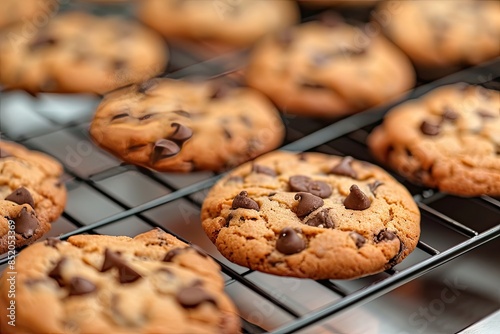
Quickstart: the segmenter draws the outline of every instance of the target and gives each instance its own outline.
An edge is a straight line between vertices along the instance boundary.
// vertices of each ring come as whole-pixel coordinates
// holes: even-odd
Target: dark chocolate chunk
[[[455,121],[459,116],[460,115],[451,108],[447,106],[446,106],[443,111],[442,116],[443,119],[446,120],[451,121]]]
[[[434,124],[428,121],[424,120],[421,125],[420,128],[421,132],[426,135],[433,136],[435,136],[439,134],[441,130],[441,128],[440,124]]]
[[[30,192],[25,188],[24,187],[20,187],[13,192],[4,199],[8,200],[16,203],[21,205],[24,204],[29,204],[34,210],[35,206],[34,201],[32,197]]]
[[[63,242],[61,240],[54,237],[50,237],[45,241],[45,245],[51,247],[56,248],[57,250],[57,245]]]
[[[159,160],[177,155],[180,151],[180,147],[174,142],[170,140],[165,139],[161,139],[155,142],[152,156],[152,160],[153,162],[157,162]]]
[[[195,308],[204,303],[210,303],[215,305],[217,304],[215,298],[206,292],[206,290],[198,286],[189,286],[191,287],[186,287],[179,290],[176,296],[176,300],[177,300],[179,304],[185,308]]]
[[[245,191],[241,191],[240,194],[235,197],[232,203],[232,209],[242,208],[255,210],[259,212],[259,205],[252,199],[248,197],[248,193]]]
[[[329,214],[329,209],[324,209],[317,214],[313,217],[304,223],[305,224],[311,226],[327,228],[334,228],[334,223]]]
[[[364,237],[358,233],[353,231],[354,232],[350,232],[349,235],[353,240],[354,241],[357,248],[361,248],[365,243],[366,241]]]
[[[65,257],[61,258],[55,266],[48,274],[49,277],[53,279],[58,283],[60,287],[64,286],[64,283],[61,271],[62,269],[62,267],[67,260]]]
[[[357,185],[353,184],[350,188],[350,192],[349,194],[344,201],[344,205],[347,209],[358,210],[364,210],[370,207],[371,203],[370,199],[361,191]]]
[[[392,232],[386,229],[381,231],[380,231],[375,238],[375,241],[378,242],[389,241],[394,239],[398,237]]]
[[[146,81],[145,81],[138,85],[137,91],[140,93],[144,94],[156,87],[158,83],[158,80],[154,79],[150,79]]]
[[[277,175],[275,171],[272,169],[266,166],[255,164],[253,164],[252,167],[252,172],[263,174],[264,174],[275,177]]]
[[[306,243],[302,237],[300,237],[298,233],[293,229],[289,227],[286,227],[279,232],[279,236],[276,242],[276,249],[280,252],[286,255],[289,255],[301,252],[303,250],[306,248]]]
[[[106,247],[104,261],[100,272],[104,272],[114,267],[118,269],[119,273],[119,279],[120,283],[130,283],[135,281],[141,277],[140,274],[135,271],[128,265],[125,262],[121,257],[120,253],[111,250]]]
[[[88,294],[94,292],[97,288],[93,283],[88,280],[81,277],[72,277],[68,285],[69,287],[69,296],[75,296]]]
[[[180,254],[184,252],[184,248],[174,248],[167,252],[167,253],[163,259],[164,262],[172,262],[173,258]]]
[[[127,65],[127,61],[123,59],[116,59],[112,61],[112,66],[114,70],[119,71],[125,69]]]
[[[345,156],[340,162],[340,163],[333,167],[330,171],[330,173],[337,175],[346,176],[356,179],[357,179],[357,174],[355,170],[352,167],[353,158],[349,156]]]
[[[182,143],[187,140],[191,138],[193,134],[192,130],[188,127],[178,123],[173,123],[172,122],[171,127],[175,128],[174,133],[170,135],[169,139],[177,142]]]
[[[229,140],[233,138],[231,137],[233,137],[231,133],[227,128],[224,127],[222,128],[224,133],[225,138]]]
[[[21,234],[25,238],[29,238],[34,235],[34,231],[39,227],[39,222],[34,212],[28,212],[26,208],[23,207],[17,217],[13,219],[15,223],[15,232]]]
[[[116,119],[121,119],[127,117],[128,117],[130,116],[126,113],[120,113],[122,114],[118,114],[112,117],[111,121],[118,120]]]
[[[300,175],[296,175],[289,178],[289,184],[291,191],[298,192],[308,192],[316,196],[323,198],[327,198],[332,194],[332,190],[330,186],[326,183],[322,181],[315,181],[310,178],[306,176]]]
[[[32,51],[39,49],[43,47],[52,46],[56,44],[57,44],[57,40],[53,37],[44,35],[39,35],[30,43],[29,44],[29,49]]]
[[[398,252],[394,257],[389,260],[388,265],[391,267],[395,266],[399,261],[399,259],[404,251],[405,249],[406,251],[406,247],[400,238],[400,247]]]
[[[306,192],[300,192],[295,195],[294,199],[299,201],[296,209],[296,213],[299,218],[303,218],[315,210],[324,205],[324,202],[322,198]]]
[[[382,185],[384,184],[384,183],[378,180],[376,180],[372,183],[369,183],[368,186],[371,192],[375,195],[376,189]]]

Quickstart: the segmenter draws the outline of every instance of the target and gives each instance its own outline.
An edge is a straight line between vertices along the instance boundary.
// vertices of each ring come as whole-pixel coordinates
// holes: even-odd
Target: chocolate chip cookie
[[[334,17],[324,16],[321,22],[309,22],[267,37],[256,46],[250,57],[246,78],[248,85],[261,91],[271,98],[284,112],[309,116],[332,117],[354,113],[386,101],[406,91],[414,85],[414,72],[411,64],[406,56],[381,35],[371,37],[360,27],[351,26]]]
[[[89,92],[101,94],[134,82],[140,82],[161,73],[165,68],[168,56],[166,47],[161,37],[153,31],[138,24],[118,17],[99,17],[81,12],[69,12],[53,18],[48,24],[26,35],[22,24],[4,32],[0,37],[0,81],[7,89],[24,89],[31,92]]]
[[[417,66],[427,68],[477,64],[500,55],[500,2],[494,1],[459,0],[457,1],[383,1],[378,9],[378,13],[386,13],[382,15],[375,15],[386,35],[412,59]]]
[[[277,151],[268,154],[238,168],[222,179],[211,189],[203,204],[201,215],[203,229],[222,254],[235,263],[257,270],[278,275],[317,279],[348,279],[376,273],[392,267],[401,261],[416,247],[420,232],[420,216],[418,208],[407,190],[379,167],[347,157],[332,156],[318,153],[307,153],[299,154]]]
[[[26,31],[30,31],[32,29],[45,24],[57,12],[59,5],[59,1],[55,0],[0,0],[0,28],[4,27],[17,22],[22,22]]]
[[[293,1],[241,0],[216,0],[212,1],[198,0],[149,0],[147,1],[139,1],[138,15],[141,20],[161,33],[168,38],[182,39],[201,42],[217,43],[239,47],[248,46],[264,35],[291,25],[297,22],[299,18],[298,8]]]
[[[463,196],[472,196],[486,194],[495,196],[500,195],[500,92],[483,88],[483,87],[464,84],[458,84],[438,88],[419,99],[409,101],[396,107],[387,114],[382,125],[374,130],[368,139],[368,143],[375,157],[415,183],[437,188],[442,191]]]
[[[1,140],[0,145],[0,254],[12,250],[12,246],[19,247],[33,243],[50,229],[50,223],[56,220],[63,211],[66,200],[66,189],[59,179],[63,171],[59,163],[42,153],[31,151],[18,144]]]
[[[214,261],[196,248],[190,247],[169,234],[157,229],[137,236],[133,238],[95,235],[84,235],[74,236],[65,241],[52,239],[34,244],[23,251],[16,260],[15,270],[15,297],[9,296],[9,268],[4,273],[0,283],[1,333],[210,333],[238,333],[240,328],[235,308],[223,291],[224,285],[218,266]],[[10,303],[15,302],[15,327],[10,326],[7,320]]]
[[[284,128],[278,113],[272,104],[258,92],[247,88],[233,88],[219,81],[193,81],[166,79],[152,79],[141,84],[129,86],[107,95],[98,107],[90,128],[90,134],[97,144],[129,163],[140,165],[161,171],[175,171],[188,172],[194,170],[209,170],[218,171],[233,167],[279,146],[284,136]]]

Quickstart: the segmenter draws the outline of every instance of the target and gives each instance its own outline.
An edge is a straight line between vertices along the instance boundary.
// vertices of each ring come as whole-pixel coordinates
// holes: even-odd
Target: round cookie
[[[6,31],[0,37],[0,82],[8,89],[24,89],[31,92],[91,92],[100,94],[131,83],[142,81],[157,75],[165,69],[168,56],[166,47],[161,37],[154,32],[133,22],[117,17],[99,17],[81,12],[68,12],[55,17],[44,27],[27,35],[21,24]]]
[[[380,23],[387,36],[409,56],[418,67],[429,68],[445,67],[457,65],[471,65],[480,63],[500,55],[500,2],[496,1],[468,0],[446,1],[398,1],[383,1],[377,11],[382,15],[374,15],[382,19]]]
[[[13,242],[16,248],[33,243],[50,229],[50,223],[56,220],[63,211],[66,201],[66,189],[59,179],[63,172],[62,166],[57,162],[44,154],[28,150],[20,145],[0,140],[0,254],[6,252]]]
[[[416,247],[420,232],[420,213],[411,196],[405,188],[379,167],[347,157],[332,156],[318,153],[308,153],[296,154],[277,150],[236,169],[222,179],[211,189],[202,206],[201,218],[204,230],[221,253],[231,261],[249,268],[277,275],[317,279],[348,279],[376,273],[390,268],[401,261]]]
[[[219,81],[192,82],[169,79],[152,79],[142,84],[129,86],[107,95],[98,107],[90,128],[90,134],[97,144],[129,163],[140,165],[160,171],[175,171],[188,172],[194,170],[209,170],[218,171],[233,167],[280,146],[284,136],[284,128],[278,113],[272,104],[261,94],[249,88],[232,88]]]
[[[298,22],[299,18],[298,8],[294,2],[289,0],[279,1],[255,0],[219,0],[215,1],[197,0],[150,0],[138,2],[138,15],[140,19],[161,33],[168,38],[176,38],[242,47],[248,46],[267,33],[279,30]]]
[[[409,101],[400,105],[389,111],[384,120],[383,124],[374,130],[368,139],[368,144],[376,158],[393,168],[399,173],[414,182],[438,189],[448,193],[465,196],[474,196],[484,194],[495,196],[500,195],[500,92],[466,84],[457,84],[438,88],[419,99]]]
[[[231,301],[224,293],[224,283],[219,271],[219,266],[210,258],[196,249],[188,246],[169,234],[157,229],[132,238],[95,235],[80,235],[69,238],[67,242],[52,238],[35,244],[22,251],[15,263],[15,297],[8,297],[9,288],[8,269],[4,273],[0,285],[0,313],[3,319],[7,318],[11,301],[15,299],[15,327],[9,325],[7,320],[0,322],[1,333],[78,333],[82,334],[99,333],[239,333],[239,318]]]
[[[246,73],[247,84],[261,91],[271,98],[284,112],[308,116],[333,117],[354,113],[384,102],[410,89],[414,84],[414,70],[406,56],[381,35],[371,37],[361,28],[348,25],[339,20],[326,17],[322,22],[309,22],[267,37],[256,46],[251,55]]]
[[[0,0],[0,28],[4,27],[17,22],[23,22],[26,29],[45,24],[46,21],[58,11],[59,2],[55,0]]]

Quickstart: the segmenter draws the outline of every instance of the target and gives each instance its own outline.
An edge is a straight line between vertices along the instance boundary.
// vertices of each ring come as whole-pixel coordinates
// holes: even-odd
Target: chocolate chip
[[[428,121],[424,120],[421,125],[420,128],[421,132],[426,135],[433,136],[435,136],[439,134],[441,130],[441,128],[440,124],[434,124]]]
[[[127,65],[127,61],[122,59],[116,59],[112,61],[112,65],[113,69],[119,71],[124,69]]]
[[[198,286],[189,286],[191,287],[186,287],[179,290],[176,296],[176,300],[177,300],[179,304],[185,308],[195,308],[204,303],[210,303],[216,305],[216,301],[214,297],[209,294],[202,288]]]
[[[277,175],[275,171],[272,169],[266,166],[255,164],[253,164],[252,167],[252,172],[257,173],[264,174],[275,177]]]
[[[365,243],[366,241],[364,237],[358,233],[353,231],[354,232],[350,232],[349,235],[353,240],[354,241],[357,248],[361,248]]]
[[[158,85],[158,80],[156,79],[150,79],[146,81],[145,81],[138,85],[137,90],[140,93],[145,94],[149,91],[151,90]]]
[[[39,222],[34,212],[28,212],[26,208],[23,207],[17,217],[13,219],[15,223],[15,232],[21,234],[25,238],[29,238],[34,235],[34,231],[39,227]]]
[[[69,287],[69,296],[75,296],[88,294],[93,292],[97,289],[95,285],[91,282],[88,280],[81,277],[72,277],[68,285]]]
[[[331,175],[332,174],[351,177],[351,178],[356,179],[357,179],[357,174],[355,170],[352,167],[353,158],[349,156],[346,156],[335,166],[330,170]]]
[[[29,49],[32,51],[36,50],[43,47],[51,46],[56,45],[57,41],[54,37],[43,35],[39,35],[37,38],[32,41],[29,45]]]
[[[298,192],[307,192],[319,197],[323,198],[327,198],[332,194],[332,190],[330,186],[326,183],[322,181],[315,181],[310,178],[306,176],[300,175],[296,175],[289,178],[289,184],[291,191]]]
[[[303,223],[310,226],[311,226],[327,228],[334,228],[334,223],[329,214],[330,209],[326,209],[321,211],[312,218],[305,222]]]
[[[225,227],[229,226],[231,220],[234,218],[232,213],[230,213],[225,220],[225,222],[226,220]]]
[[[64,283],[61,270],[62,270],[62,267],[67,260],[65,257],[61,258],[55,266],[48,274],[48,276],[56,281],[60,287],[64,286]]]
[[[452,109],[450,107],[446,106],[442,114],[442,118],[445,120],[451,121],[455,121],[459,116],[459,114]]]
[[[24,204],[29,204],[34,210],[35,206],[34,201],[32,197],[30,192],[25,188],[24,187],[20,187],[13,192],[4,199],[8,200],[16,203],[21,205]]]
[[[164,262],[172,262],[173,258],[180,254],[184,252],[184,248],[174,248],[167,252],[167,253],[163,259]]]
[[[296,213],[299,218],[305,217],[306,216],[315,210],[324,205],[324,200],[319,197],[309,193],[305,192],[300,192],[295,195],[294,199],[299,201],[296,209]]]
[[[301,252],[303,250],[306,248],[306,244],[302,237],[293,229],[289,227],[286,227],[279,232],[279,236],[276,242],[276,249],[280,252],[286,255],[289,255]]]
[[[347,209],[358,210],[364,210],[370,207],[371,203],[370,199],[361,191],[357,185],[353,184],[350,188],[350,192],[349,194],[344,201],[344,205]]]
[[[50,237],[45,241],[45,245],[51,247],[58,249],[57,248],[56,246],[62,242],[61,240],[54,237]]]
[[[375,241],[378,242],[389,241],[394,239],[398,237],[392,232],[386,229],[381,231],[380,231],[375,238]]]
[[[308,81],[301,81],[299,84],[300,87],[308,89],[325,89],[328,88],[324,85],[316,82]]]
[[[248,197],[248,193],[245,191],[241,191],[234,199],[232,203],[232,209],[242,208],[255,210],[259,212],[259,205],[252,199]]]
[[[118,114],[112,117],[111,121],[118,120],[116,119],[121,119],[127,117],[128,117],[130,116],[126,113],[120,113],[122,114]]]
[[[177,155],[180,151],[180,147],[174,142],[170,140],[165,139],[161,139],[155,142],[152,156],[152,160],[153,162],[157,162],[159,160]]]
[[[251,119],[249,118],[245,115],[240,115],[239,118],[242,123],[248,128],[252,128],[253,126]]]
[[[134,270],[128,265],[125,262],[121,257],[120,253],[111,250],[106,248],[104,256],[104,261],[100,272],[104,272],[114,267],[118,269],[119,275],[119,280],[122,284],[126,283],[130,283],[135,281],[142,276]]]
[[[495,118],[496,116],[491,112],[487,110],[483,109],[476,109],[476,113],[482,118],[486,119],[491,118]]]
[[[171,127],[175,128],[175,129],[173,134],[169,136],[169,139],[177,142],[182,143],[191,138],[193,134],[192,130],[188,127],[178,123],[173,123],[172,122]]]
[[[400,247],[398,252],[394,257],[389,260],[388,264],[391,268],[392,267],[398,263],[398,261],[406,247],[402,241],[400,239]]]
[[[372,183],[369,183],[368,186],[371,192],[375,195],[376,189],[380,186],[384,184],[384,183],[378,180],[376,180]]]
[[[233,138],[231,137],[233,137],[231,133],[227,128],[223,127],[223,130],[225,138],[229,140]]]

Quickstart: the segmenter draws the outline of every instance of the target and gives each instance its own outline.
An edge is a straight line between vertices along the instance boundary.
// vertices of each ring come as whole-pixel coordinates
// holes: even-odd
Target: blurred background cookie
[[[272,99],[283,112],[307,116],[336,117],[354,113],[387,101],[413,87],[415,80],[413,67],[405,55],[382,35],[370,35],[363,30],[363,26],[354,26],[343,22],[340,18],[325,16],[320,22],[314,21],[283,30],[279,33],[268,36],[257,45],[250,55],[249,65],[245,72],[245,77],[248,85],[261,91]]]
[[[250,88],[236,88],[228,86],[219,81],[205,81],[191,82],[184,80],[162,79],[153,79],[144,83],[124,88],[107,95],[97,109],[90,128],[90,134],[97,144],[127,162],[163,171],[178,171],[209,170],[218,171],[233,167],[280,146],[284,136],[284,127],[277,111],[270,101],[260,93]]]
[[[58,10],[60,1],[54,0],[2,0],[0,3],[0,29],[11,24],[18,22],[23,22],[25,29],[29,30],[47,23],[53,15],[55,15]]]
[[[159,74],[165,69],[168,58],[167,50],[162,38],[153,31],[129,20],[117,17],[98,17],[82,12],[68,12],[53,18],[47,25],[28,33],[19,25],[0,34],[0,82],[8,89],[24,89],[31,92],[91,92],[100,94],[131,83],[142,81]]]

